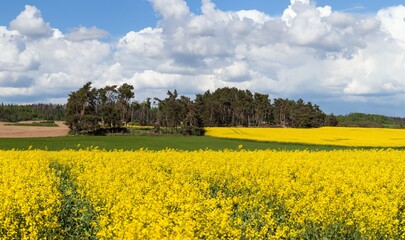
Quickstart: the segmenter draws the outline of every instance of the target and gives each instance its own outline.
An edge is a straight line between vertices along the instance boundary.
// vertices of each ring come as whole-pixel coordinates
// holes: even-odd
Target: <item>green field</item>
[[[31,146],[32,149],[46,149],[50,150],[73,149],[84,149],[98,146],[97,147],[108,150],[118,149],[129,150],[134,150],[142,148],[152,150],[158,150],[167,148],[183,150],[188,150],[211,149],[215,150],[232,149],[238,149],[238,145],[243,145],[243,149],[249,150],[262,149],[289,150],[321,150],[348,149],[345,147],[308,145],[302,144],[281,143],[269,142],[262,142],[247,140],[229,139],[225,139],[209,137],[183,136],[135,136],[124,135],[120,136],[73,136],[61,137],[39,138],[0,138],[0,149],[4,150],[17,149],[22,150],[27,149]]]
[[[58,125],[52,121],[41,121],[41,122],[23,123],[12,123],[4,124],[7,126],[20,126],[37,127],[58,127]]]

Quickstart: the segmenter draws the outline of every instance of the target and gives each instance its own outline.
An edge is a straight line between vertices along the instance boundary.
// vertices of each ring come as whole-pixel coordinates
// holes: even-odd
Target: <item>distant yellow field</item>
[[[279,128],[226,128],[212,127],[210,128],[206,128],[206,135],[208,136],[224,138],[247,139],[261,141],[289,142],[294,143],[316,144],[325,145],[351,146],[396,147],[400,147],[405,146],[405,129],[399,129],[367,128],[348,128],[328,127],[309,129]]]

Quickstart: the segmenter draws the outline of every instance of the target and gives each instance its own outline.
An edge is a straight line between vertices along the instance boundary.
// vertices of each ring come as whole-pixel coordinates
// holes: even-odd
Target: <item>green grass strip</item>
[[[35,122],[31,123],[14,123],[4,124],[7,126],[19,126],[36,127],[58,127],[58,125],[54,123],[42,122]]]
[[[152,150],[161,150],[167,148],[181,150],[189,150],[189,151],[205,149],[218,150],[230,149],[237,150],[239,145],[242,145],[242,149],[249,150],[262,150],[266,149],[283,150],[325,150],[348,149],[348,147],[311,145],[291,143],[267,142],[263,142],[240,139],[225,139],[210,137],[184,136],[171,136],[167,135],[163,136],[142,136],[118,135],[116,136],[72,136],[60,137],[38,138],[0,138],[0,149],[7,150],[16,149],[20,150],[33,149],[37,149],[57,151],[64,149],[72,149],[76,150],[89,148],[98,146],[101,149],[112,150],[116,149],[131,150],[136,150],[142,148]]]
[[[107,150],[121,149],[126,150],[135,150],[139,149],[160,150],[168,148],[172,149],[193,151],[202,149],[221,150],[227,149],[238,150],[241,144],[243,150],[265,150],[265,149],[294,151],[295,150],[304,150],[317,151],[322,150],[357,149],[374,149],[377,147],[353,147],[335,146],[317,145],[293,143],[271,142],[264,142],[240,139],[226,139],[210,137],[184,136],[172,136],[168,135],[162,136],[146,136],[115,135],[111,136],[73,136],[59,137],[37,138],[0,138],[0,149],[5,150],[17,149],[18,150],[37,149],[57,151],[65,149],[72,149],[76,150],[96,147]],[[396,149],[405,149],[404,147],[393,148]]]
[[[61,228],[57,237],[61,237],[64,239],[96,239],[97,227],[97,215],[90,203],[79,194],[77,185],[71,175],[69,167],[68,167],[57,162],[51,162],[49,167],[55,171],[56,176],[60,178],[60,184],[58,188],[62,196],[61,199],[61,208],[58,217]]]

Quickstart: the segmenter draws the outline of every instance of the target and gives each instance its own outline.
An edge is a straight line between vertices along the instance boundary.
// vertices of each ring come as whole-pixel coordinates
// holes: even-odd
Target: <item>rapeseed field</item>
[[[247,139],[261,141],[299,143],[321,145],[347,146],[370,147],[405,147],[405,129],[364,128],[342,127],[328,127],[303,129],[291,128],[239,128],[235,127],[229,128],[211,127],[206,129],[206,135],[214,137],[238,139]]]
[[[405,238],[405,157],[404,150],[344,150],[311,152],[307,151],[244,151],[242,145],[239,150],[213,151],[209,150],[191,151],[177,151],[168,149],[161,151],[106,151],[95,149],[74,151],[66,150],[57,152],[36,150],[24,151],[0,151],[0,239],[49,239],[53,238],[80,239],[241,239],[400,239]]]

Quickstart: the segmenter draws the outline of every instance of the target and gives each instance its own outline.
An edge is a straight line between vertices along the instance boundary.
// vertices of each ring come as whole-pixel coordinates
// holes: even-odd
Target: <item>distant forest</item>
[[[397,117],[390,117],[382,115],[373,114],[355,113],[351,113],[344,116],[341,115],[337,117],[338,122],[338,126],[349,127],[368,127],[385,128],[383,127],[390,128],[405,128],[405,118]]]
[[[65,121],[73,133],[88,133],[95,132],[105,129],[122,129],[128,125],[153,126],[156,133],[163,131],[170,133],[180,133],[188,135],[202,135],[205,126],[213,126],[276,127],[309,128],[328,126],[379,127],[405,128],[405,118],[384,116],[373,114],[353,113],[343,116],[326,115],[318,105],[300,99],[294,100],[278,98],[271,100],[268,94],[254,93],[248,90],[242,90],[235,88],[220,88],[212,92],[208,91],[202,94],[197,94],[193,100],[188,97],[179,95],[176,90],[167,92],[167,96],[163,99],[155,98],[148,98],[141,102],[133,101],[134,94],[132,85],[125,84],[118,86],[114,85],[96,89],[89,82],[80,89],[70,94],[66,105],[52,104],[8,105],[0,104],[0,121],[14,122],[28,120],[55,120]]]
[[[41,104],[43,103],[38,104],[20,105],[6,104],[2,103],[0,106],[0,121],[7,122],[15,122],[31,120],[46,120],[63,121],[65,118],[65,112],[66,106],[57,104]]]

